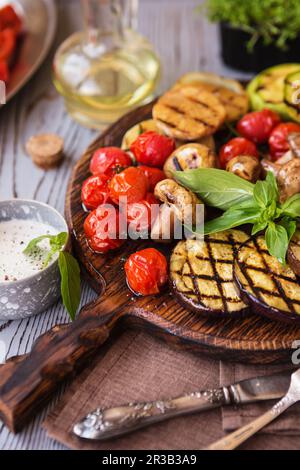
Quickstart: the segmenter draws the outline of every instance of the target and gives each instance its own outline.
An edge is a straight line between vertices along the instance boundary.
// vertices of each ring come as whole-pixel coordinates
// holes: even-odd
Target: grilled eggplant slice
[[[300,230],[298,229],[294,235],[289,245],[288,252],[287,256],[288,262],[290,266],[296,275],[300,276]]]
[[[237,230],[230,230],[206,236],[204,240],[185,240],[178,243],[171,256],[170,265],[170,274],[171,284],[177,298],[180,303],[187,308],[197,313],[201,313],[219,316],[239,316],[248,312],[248,306],[241,300],[233,280],[233,266],[234,256],[239,246],[249,238],[244,232]]]
[[[274,257],[269,254],[264,237],[260,236],[249,240],[240,247],[237,253],[234,266],[234,278],[240,291],[242,299],[257,313],[268,318],[288,323],[300,322],[300,286],[299,279],[293,271],[288,265],[284,266]]]

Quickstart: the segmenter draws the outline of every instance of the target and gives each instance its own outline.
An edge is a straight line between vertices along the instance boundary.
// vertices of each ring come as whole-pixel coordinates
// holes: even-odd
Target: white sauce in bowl
[[[22,253],[31,240],[39,236],[48,234],[55,235],[58,233],[56,229],[46,224],[33,220],[12,219],[14,220],[0,222],[0,282],[8,282],[20,280],[35,274],[45,268],[43,263],[50,248],[49,240],[42,240],[29,256]],[[56,258],[54,256],[51,261]]]

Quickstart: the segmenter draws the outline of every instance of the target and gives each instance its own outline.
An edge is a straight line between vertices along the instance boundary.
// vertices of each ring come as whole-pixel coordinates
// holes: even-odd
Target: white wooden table
[[[66,187],[72,166],[97,133],[82,127],[70,119],[65,110],[62,98],[56,92],[51,81],[51,64],[54,52],[63,39],[72,32],[79,29],[81,20],[79,0],[56,0],[59,22],[55,43],[46,61],[31,81],[17,96],[0,111],[0,199],[8,199],[13,197],[30,198],[49,203],[63,213]],[[237,75],[235,72],[224,67],[219,57],[219,45],[216,26],[210,24],[194,10],[200,0],[140,0],[139,30],[152,41],[158,54],[162,58],[163,74],[159,92],[171,85],[178,76],[192,70],[207,70],[227,75]],[[68,316],[60,302],[43,314],[22,321],[0,322],[0,340],[6,343],[7,358],[30,351],[33,341],[53,325],[68,321]],[[25,142],[30,136],[42,132],[55,132],[64,138],[66,158],[59,169],[46,172],[35,167],[26,154],[24,148]],[[14,437],[0,421],[0,449],[63,449],[63,446],[49,438],[40,425],[48,410],[44,410],[23,432]],[[87,285],[83,285],[82,305],[86,303],[95,295]],[[238,74],[241,78],[246,75]]]

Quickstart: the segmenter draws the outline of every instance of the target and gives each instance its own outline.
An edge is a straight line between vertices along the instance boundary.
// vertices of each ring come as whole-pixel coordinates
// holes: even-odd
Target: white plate
[[[57,22],[57,12],[54,0],[14,0],[8,1],[0,0],[0,7],[6,4],[12,4],[23,19],[24,25],[24,35],[21,39],[18,47],[16,60],[11,73],[11,77],[6,89],[6,103],[23,87],[36,71],[46,57],[54,38]]]

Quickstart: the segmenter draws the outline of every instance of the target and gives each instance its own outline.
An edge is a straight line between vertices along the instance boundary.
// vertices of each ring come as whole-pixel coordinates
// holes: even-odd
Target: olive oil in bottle
[[[64,97],[67,109],[72,117],[87,127],[102,128],[136,106],[151,100],[153,92],[159,79],[160,63],[149,42],[135,31],[135,25],[137,13],[137,0],[82,0],[82,7],[86,25],[85,31],[75,33],[61,45],[55,55],[53,69],[54,83],[57,89]]]

